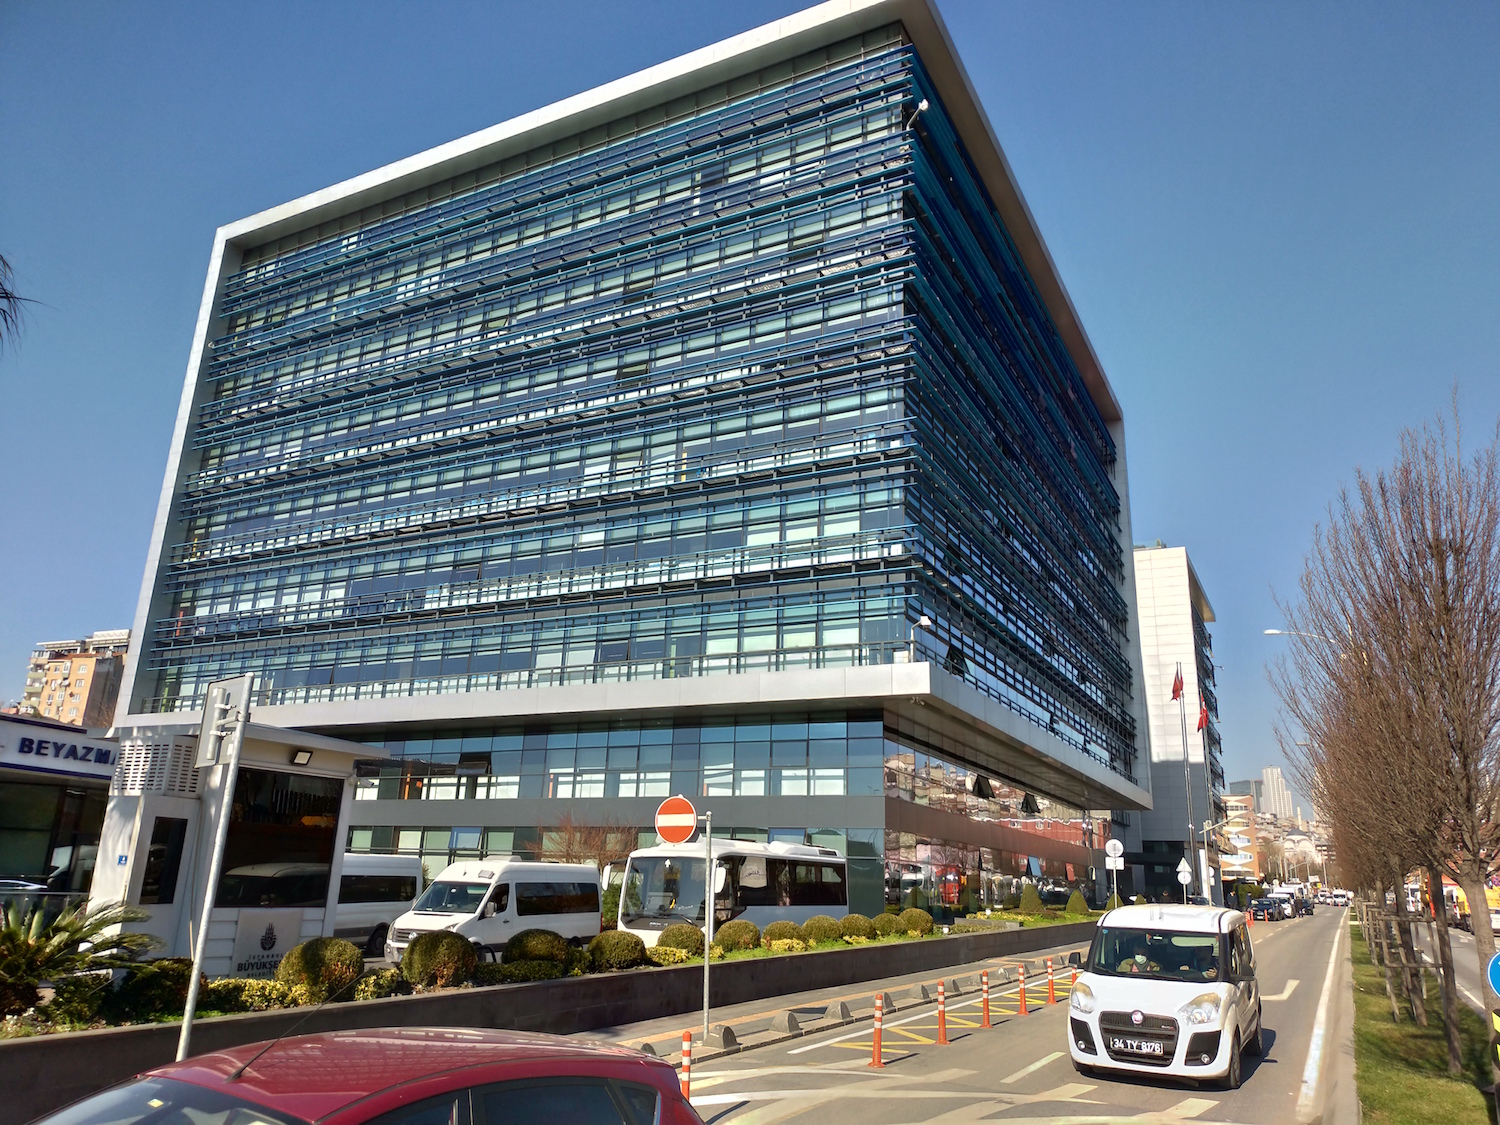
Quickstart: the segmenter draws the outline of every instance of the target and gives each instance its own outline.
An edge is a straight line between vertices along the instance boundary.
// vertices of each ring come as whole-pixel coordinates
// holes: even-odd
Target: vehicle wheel
[[[384,949],[388,934],[388,926],[383,924],[376,927],[368,939],[365,946],[365,956],[373,958],[382,957],[384,953]]]
[[[1246,1045],[1248,1052],[1255,1056],[1262,1056],[1264,1052],[1263,1025],[1263,1009],[1258,1006],[1256,1027],[1253,1035]]]
[[[1241,1067],[1241,1044],[1239,1033],[1236,1031],[1232,1044],[1228,1069],[1221,1082],[1222,1088],[1226,1090],[1237,1090],[1241,1085],[1242,1076]]]

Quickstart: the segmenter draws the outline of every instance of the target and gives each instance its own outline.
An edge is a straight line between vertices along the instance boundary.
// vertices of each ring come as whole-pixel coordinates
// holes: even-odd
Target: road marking
[[[1346,928],[1340,926],[1336,931],[1327,971],[1317,1010],[1296,1110],[1297,1121],[1307,1121],[1310,1117],[1316,1095],[1320,1074],[1322,1054],[1326,1033],[1327,1014],[1342,940]]]
[[[788,1055],[795,1055],[838,1044],[854,1039],[869,1037],[872,1033],[872,1026],[866,1026],[858,1030],[789,1051]],[[884,1029],[889,1030],[925,1019],[934,1019],[935,1012],[927,1011],[896,1021],[888,1020],[884,1021]],[[965,1001],[948,1004],[949,1011],[982,1004],[982,995]],[[1016,995],[1019,990],[1019,983],[1012,987],[1004,990],[992,988],[992,999],[997,996]],[[1029,1000],[1028,1007],[1035,1014],[1036,1004]],[[998,1014],[1010,1015],[1015,1013],[1002,1011]],[[1059,992],[1066,993],[1067,989],[1063,988]]]
[[[1173,1120],[1184,1120],[1198,1117],[1208,1110],[1214,1108],[1219,1104],[1217,1100],[1191,1097],[1183,1100],[1163,1110],[1160,1116]]]
[[[1000,1080],[1000,1084],[1011,1084],[1031,1074],[1059,1058],[1064,1054],[1060,1051],[1056,1051],[1045,1056]]]
[[[1262,1000],[1267,1001],[1283,1001],[1289,999],[1300,982],[1298,978],[1289,978],[1284,988],[1281,993],[1273,995],[1263,993]]]

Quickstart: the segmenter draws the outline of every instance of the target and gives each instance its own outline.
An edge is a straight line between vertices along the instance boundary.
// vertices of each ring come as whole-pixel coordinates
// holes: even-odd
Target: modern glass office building
[[[975,902],[1018,876],[1089,885],[1112,809],[1148,806],[1149,782],[1137,766],[1140,695],[1121,414],[936,14],[925,0],[827,4],[221,229],[215,248],[131,651],[121,726],[195,722],[209,681],[254,672],[256,719],[385,744],[395,757],[360,788],[353,847],[421,851],[539,849],[562,818],[640,827],[668,792],[692,794],[742,836],[826,840],[857,859],[859,905],[892,896]]]

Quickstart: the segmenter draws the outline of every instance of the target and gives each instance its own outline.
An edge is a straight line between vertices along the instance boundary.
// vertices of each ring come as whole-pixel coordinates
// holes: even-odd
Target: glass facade
[[[899,25],[830,45],[231,255],[204,359],[131,702],[135,714],[197,711],[209,681],[254,672],[256,706],[345,703],[388,698],[930,661],[1129,782],[1137,772],[1115,443],[931,79]],[[957,842],[891,827],[881,810],[900,801],[1018,830],[1057,848],[1095,846],[1093,822],[1074,809],[1052,819],[1022,805],[1044,801],[898,741],[878,714],[637,725],[373,732],[397,760],[361,785],[356,846],[447,853],[460,826],[449,816],[406,827],[411,800],[487,802],[477,847],[527,848],[545,820],[500,825],[505,801],[631,800],[687,792],[728,799],[869,799],[867,820],[806,828],[745,825],[744,832],[825,833],[885,864],[886,896],[993,900],[1004,876],[1042,876],[1040,856],[1064,863],[1045,877],[1084,882],[1056,852]]]

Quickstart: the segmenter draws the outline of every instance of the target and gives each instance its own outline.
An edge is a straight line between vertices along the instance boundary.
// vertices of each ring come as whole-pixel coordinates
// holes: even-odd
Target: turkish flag
[[[1200,696],[1200,711],[1197,726],[1197,730],[1201,732],[1205,729],[1209,721],[1209,714],[1206,701]]]
[[[1180,699],[1183,691],[1183,679],[1180,664],[1175,675],[1172,687],[1172,700],[1176,701]]]

